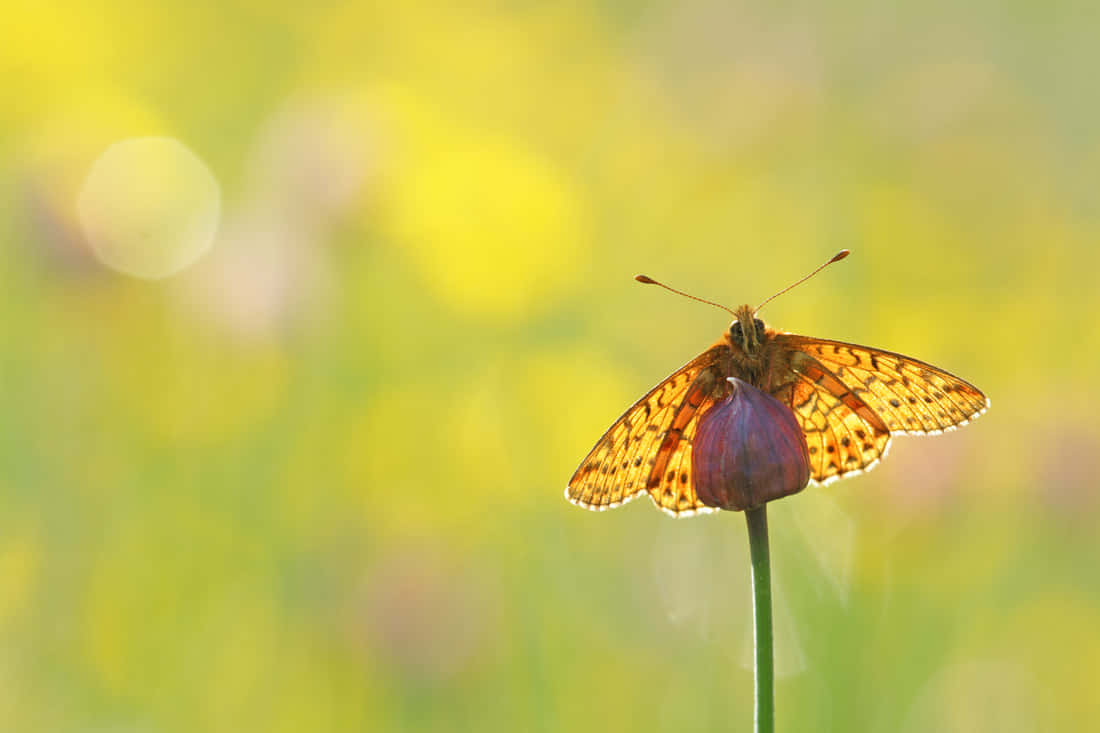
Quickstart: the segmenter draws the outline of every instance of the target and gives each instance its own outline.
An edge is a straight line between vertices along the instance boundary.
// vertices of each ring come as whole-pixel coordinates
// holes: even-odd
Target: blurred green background
[[[992,411],[964,430],[933,439],[900,438],[876,472],[777,502],[770,510],[777,605],[778,717],[782,731],[1089,730],[1100,720],[1100,611],[1098,449],[1100,95],[1096,95],[1100,24],[1089,2],[929,3],[903,10],[876,3],[571,2],[557,3],[243,3],[13,2],[0,25],[0,728],[5,731],[673,731],[749,729],[752,705],[748,560],[743,518],[732,513],[673,521],[643,499],[609,514],[584,513],[561,497],[572,470],[612,420],[648,387],[710,344],[729,323],[724,313],[631,282],[638,271],[728,305],[759,302],[846,246],[854,256],[766,307],[764,317],[779,329],[881,346],[942,365],[990,394]],[[219,227],[210,252],[169,279],[143,280],[107,267],[76,207],[94,163],[113,142],[147,135],[175,139],[207,166],[220,191]],[[151,197],[175,185],[173,169],[146,171]],[[153,227],[147,246],[169,246]]]

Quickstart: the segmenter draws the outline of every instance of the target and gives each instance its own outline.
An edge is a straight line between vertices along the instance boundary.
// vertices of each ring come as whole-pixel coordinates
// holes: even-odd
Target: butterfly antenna
[[[765,305],[771,301],[809,279],[826,267],[847,257],[851,253],[847,248],[839,252],[826,262],[804,277],[769,297],[764,301],[753,311],[754,315]]]
[[[714,306],[728,312],[736,317],[736,313],[727,307],[717,303],[695,296],[689,294],[666,285],[644,275],[636,275],[634,279],[640,283],[656,285],[672,292],[688,298],[694,300]]]

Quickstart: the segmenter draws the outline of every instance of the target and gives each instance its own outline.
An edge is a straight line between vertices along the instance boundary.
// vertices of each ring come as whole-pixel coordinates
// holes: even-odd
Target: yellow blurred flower
[[[545,157],[514,142],[492,137],[474,135],[455,139],[432,140],[414,156],[398,160],[387,193],[388,205],[382,214],[385,228],[396,244],[404,249],[430,288],[454,310],[473,315],[519,319],[563,290],[587,257],[588,224],[581,197],[568,177]]]

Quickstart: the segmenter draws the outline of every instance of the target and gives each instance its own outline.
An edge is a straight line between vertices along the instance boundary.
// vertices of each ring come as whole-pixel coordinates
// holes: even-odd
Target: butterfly
[[[732,376],[770,395],[792,411],[806,444],[811,484],[821,485],[872,469],[886,453],[893,434],[937,434],[966,424],[986,411],[990,402],[980,389],[940,368],[899,353],[843,342],[797,335],[769,328],[755,314],[764,304],[849,254],[845,249],[816,270],[755,308],[744,305],[731,312],[735,319],[714,345],[667,377],[635,403],[600,438],[570,479],[565,494],[570,502],[595,511],[616,507],[646,493],[661,510],[678,517],[716,510],[701,501],[695,487],[693,444],[702,416],[733,392]],[[638,281],[658,285],[690,298],[703,301],[640,275]]]

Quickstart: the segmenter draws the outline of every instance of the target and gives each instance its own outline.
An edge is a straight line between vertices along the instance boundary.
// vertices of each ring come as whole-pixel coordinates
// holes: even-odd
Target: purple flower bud
[[[771,396],[742,380],[731,376],[732,393],[705,413],[701,418],[693,444],[693,457],[695,489],[701,501],[708,506],[729,510],[745,510],[800,491],[807,485],[810,474],[807,446],[801,429],[792,410]]]

